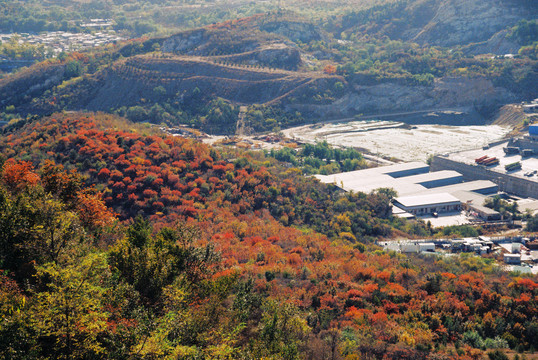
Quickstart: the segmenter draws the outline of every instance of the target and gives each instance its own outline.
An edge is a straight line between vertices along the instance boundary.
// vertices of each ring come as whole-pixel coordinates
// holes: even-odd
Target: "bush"
[[[463,334],[462,339],[463,343],[464,343],[474,348],[483,349],[484,347],[484,341],[482,337],[475,331],[468,331]]]
[[[496,351],[491,351],[487,353],[488,356],[490,360],[507,360],[509,359],[508,356],[501,351],[499,350],[494,350]]]
[[[508,342],[504,339],[500,337],[495,337],[494,339],[490,338],[485,338],[484,343],[485,348],[490,349],[509,348],[509,346]]]

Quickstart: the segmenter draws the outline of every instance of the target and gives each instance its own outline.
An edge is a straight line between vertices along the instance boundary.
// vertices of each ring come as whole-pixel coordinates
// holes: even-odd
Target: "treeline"
[[[314,144],[306,144],[297,149],[286,147],[277,150],[273,149],[265,153],[269,156],[283,162],[289,163],[296,167],[300,167],[305,175],[320,174],[326,175],[341,172],[351,171],[366,168],[367,164],[361,153],[352,148],[341,149],[332,147],[325,141]]]
[[[36,45],[25,43],[19,43],[20,38],[15,36],[11,37],[9,42],[0,42],[0,56],[12,60],[43,60],[47,58],[52,56],[52,51],[43,45]]]
[[[113,112],[119,115],[123,116],[134,122],[150,122],[156,124],[164,124],[170,126],[176,126],[180,124],[185,124],[202,130],[211,134],[230,134],[235,133],[239,110],[239,107],[233,105],[229,102],[221,98],[210,100],[205,96],[201,92],[198,88],[194,88],[192,92],[180,102],[176,99],[180,96],[167,96],[166,91],[161,85],[153,89],[153,93],[157,98],[153,104],[136,105],[129,107],[121,107]]]
[[[151,216],[160,222],[167,224],[179,218],[201,219],[214,216],[215,209],[224,207],[237,214],[266,210],[283,225],[307,226],[334,239],[342,236],[354,243],[373,243],[377,237],[391,236],[401,231],[411,236],[435,236],[460,235],[465,229],[454,227],[447,233],[423,223],[408,222],[392,216],[390,200],[397,194],[388,189],[369,194],[359,193],[341,193],[338,188],[324,185],[311,178],[302,177],[303,172],[317,172],[313,166],[319,161],[326,162],[319,169],[328,173],[355,166],[364,167],[363,157],[354,150],[333,149],[326,143],[304,146],[295,160],[302,162],[302,170],[270,159],[258,152],[247,153],[233,152],[225,156],[234,158],[234,162],[227,162],[213,149],[180,137],[164,137],[155,133],[151,135],[140,135],[152,129],[143,126],[136,132],[120,118],[102,114],[58,114],[40,121],[34,119],[25,125],[23,121],[10,125],[4,138],[0,140],[0,147],[7,156],[39,163],[47,159],[87,174],[87,183],[96,185],[103,193],[105,203],[124,220],[138,215]]]

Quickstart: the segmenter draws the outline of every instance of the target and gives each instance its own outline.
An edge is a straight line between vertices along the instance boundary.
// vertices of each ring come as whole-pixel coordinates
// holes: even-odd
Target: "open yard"
[[[318,125],[310,125],[292,128],[283,131],[286,136],[307,142],[313,143],[325,140],[332,145],[353,147],[364,149],[373,154],[377,154],[387,157],[392,157],[406,161],[412,161],[416,160],[425,161],[430,154],[437,154],[479,148],[493,141],[500,139],[509,132],[510,128],[494,125],[452,126],[431,124],[410,126],[400,122],[386,121],[351,121],[353,122]]]

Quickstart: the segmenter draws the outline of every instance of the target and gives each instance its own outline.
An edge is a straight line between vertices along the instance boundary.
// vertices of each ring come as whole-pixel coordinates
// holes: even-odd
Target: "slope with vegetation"
[[[477,359],[487,349],[511,347],[520,351],[536,348],[538,285],[536,278],[501,274],[491,260],[470,256],[440,258],[428,256],[409,259],[367,244],[369,237],[401,232],[388,214],[388,193],[338,195],[325,186],[257,154],[237,153],[228,155],[189,140],[161,135],[149,128],[100,114],[68,114],[10,127],[2,138],[2,152],[7,158],[0,176],[0,239],[2,243],[0,287],[0,339],[2,359],[35,358],[186,358],[355,359],[362,356],[377,359]],[[124,221],[115,223],[105,203]],[[324,151],[321,147],[308,149],[307,153]],[[232,164],[224,156],[236,157]],[[413,231],[407,223],[403,229]]]
[[[188,124],[212,133],[230,134],[235,131],[240,106],[248,106],[245,119],[253,131],[269,131],[291,126],[313,119],[348,117],[358,114],[375,114],[416,110],[454,109],[471,116],[475,122],[486,122],[502,105],[537,97],[538,62],[535,52],[536,21],[534,8],[525,2],[488,3],[452,1],[448,2],[404,0],[370,7],[313,22],[303,19],[294,12],[281,10],[220,22],[168,36],[145,38],[48,61],[0,80],[0,101],[4,120],[31,115],[46,115],[63,110],[94,110],[118,113],[133,120],[173,125]],[[500,53],[486,44],[488,36],[510,42],[521,53],[517,59],[495,58],[470,54]],[[456,42],[438,44],[431,39],[447,39],[440,35],[445,23],[461,26],[449,34],[460,37]],[[508,16],[493,17],[480,11],[484,6]],[[403,22],[402,18],[415,20]]]

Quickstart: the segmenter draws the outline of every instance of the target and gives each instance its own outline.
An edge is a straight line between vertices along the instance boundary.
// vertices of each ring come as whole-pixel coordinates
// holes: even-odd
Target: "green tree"
[[[65,67],[64,77],[67,79],[80,76],[83,72],[84,71],[84,67],[82,63],[81,62],[76,60],[72,60],[67,63]]]
[[[300,315],[297,309],[293,305],[284,303],[280,304],[275,301],[268,301],[264,306],[264,311],[261,322],[261,328],[258,340],[258,348],[255,355],[264,357],[271,355],[281,359],[298,359],[300,355],[300,347],[310,329],[305,321]]]
[[[105,349],[98,339],[105,333],[107,314],[103,310],[101,304],[105,290],[102,285],[111,274],[104,254],[91,254],[72,265],[64,267],[54,263],[50,263],[37,267],[37,276],[45,291],[34,290],[31,308],[29,312],[31,324],[40,340],[49,342],[51,346],[48,356],[59,359],[90,358],[100,357]]]
[[[143,297],[152,302],[156,301],[160,297],[164,287],[171,284],[179,277],[190,283],[196,283],[212,272],[211,266],[217,261],[218,255],[213,251],[213,247],[209,244],[203,247],[195,246],[200,234],[197,228],[182,224],[173,229],[169,228],[164,228],[155,235],[151,235],[152,229],[148,222],[139,217],[128,229],[126,237],[118,242],[109,252],[110,262],[114,269],[119,272],[128,283],[132,285]]]
[[[538,231],[538,214],[536,215],[535,215],[527,221],[526,230],[531,232],[535,232]]]
[[[497,349],[498,350],[491,351],[487,353],[489,359],[492,360],[508,360],[509,358],[505,353]]]

